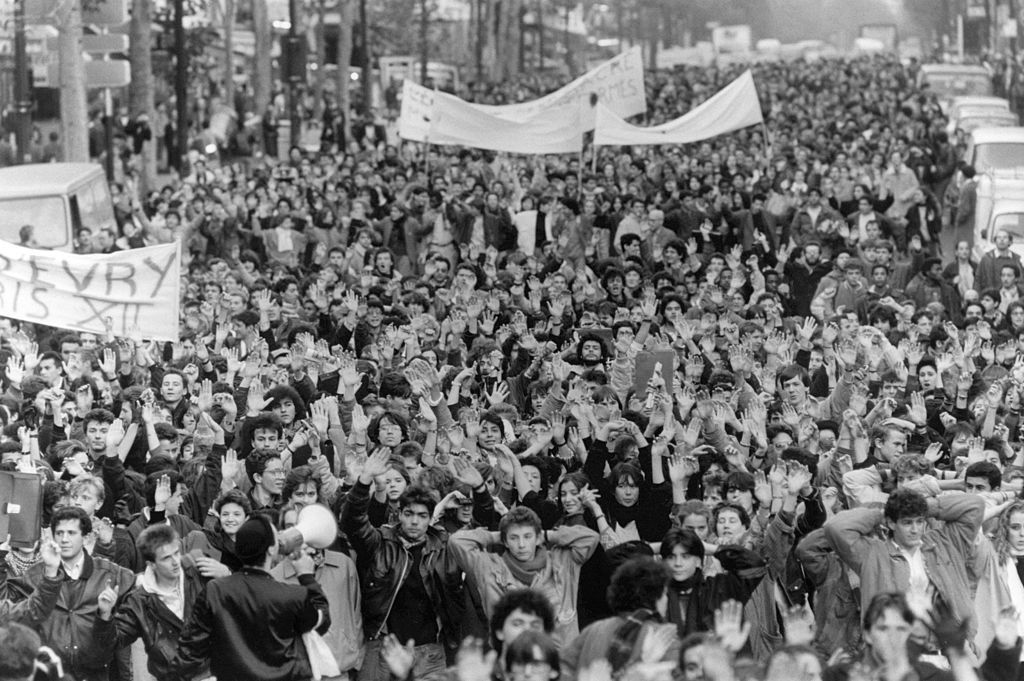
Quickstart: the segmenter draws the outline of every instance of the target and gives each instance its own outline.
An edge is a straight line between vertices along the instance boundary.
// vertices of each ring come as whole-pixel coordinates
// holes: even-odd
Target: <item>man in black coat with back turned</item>
[[[314,576],[315,564],[306,553],[291,562],[299,574],[299,586],[278,582],[268,573],[278,553],[277,533],[267,517],[256,515],[242,525],[235,538],[236,553],[244,565],[240,571],[229,576],[212,580],[197,601],[179,641],[179,651],[172,663],[168,678],[187,681],[207,663],[218,681],[286,681],[311,679],[312,673],[308,658],[300,642],[301,635],[314,629],[322,635],[330,626],[328,602]]]

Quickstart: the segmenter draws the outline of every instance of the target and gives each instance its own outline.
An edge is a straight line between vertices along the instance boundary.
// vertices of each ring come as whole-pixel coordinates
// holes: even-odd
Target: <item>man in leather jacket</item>
[[[61,658],[68,673],[76,679],[87,681],[106,681],[110,664],[114,657],[114,648],[98,650],[92,644],[92,630],[98,619],[98,606],[104,594],[112,603],[123,599],[134,583],[134,576],[130,571],[102,558],[90,556],[84,548],[85,538],[92,530],[91,517],[78,507],[65,507],[54,511],[50,525],[60,553],[62,578],[60,593],[53,611],[40,625],[39,632],[42,638]],[[51,570],[45,563],[38,563],[28,570],[23,577],[24,581],[34,586],[43,584]]]
[[[99,618],[93,633],[95,644],[99,650],[122,648],[141,638],[146,652],[148,671],[160,681],[166,678],[177,648],[178,640],[206,581],[200,575],[193,558],[189,567],[183,565],[180,537],[169,524],[152,525],[140,534],[137,546],[145,562],[145,568],[132,591],[127,595],[116,613],[101,600]],[[212,562],[211,557],[198,559]],[[223,568],[223,576],[231,573]]]
[[[370,492],[375,476],[385,473],[391,450],[382,447],[368,459],[342,513],[342,527],[358,556],[357,564],[362,592],[363,623],[368,642],[358,681],[387,681],[391,672],[382,655],[385,635],[394,634],[403,645],[411,641],[414,648],[413,674],[417,679],[444,670],[446,665],[445,643],[457,645],[460,629],[462,572],[447,551],[447,533],[429,524],[436,503],[424,487],[410,486],[399,499],[399,521],[395,526],[373,527],[368,518]]]

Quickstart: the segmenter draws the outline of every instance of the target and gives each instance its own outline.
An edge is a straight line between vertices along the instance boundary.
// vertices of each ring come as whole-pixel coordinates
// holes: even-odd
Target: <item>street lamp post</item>
[[[372,105],[372,74],[371,53],[368,42],[369,37],[366,0],[360,0],[359,4],[360,22],[360,28],[361,60],[363,63],[363,70],[361,84],[363,94],[364,110],[364,114],[369,118],[371,117]]]
[[[176,136],[174,155],[168,159],[170,164],[180,172],[184,170],[183,160],[187,152],[188,140],[188,95],[187,91],[188,75],[188,57],[184,25],[184,0],[174,0],[175,9],[174,22],[175,57],[176,61],[175,74],[176,120],[175,130]]]
[[[297,26],[299,18],[298,0],[289,0],[288,59],[288,85],[289,95],[288,99],[290,126],[290,146],[294,147],[299,145],[301,136],[298,99],[299,95],[299,74],[301,73],[304,79],[306,69],[304,54],[298,44]],[[301,59],[302,63],[298,64],[292,63]]]

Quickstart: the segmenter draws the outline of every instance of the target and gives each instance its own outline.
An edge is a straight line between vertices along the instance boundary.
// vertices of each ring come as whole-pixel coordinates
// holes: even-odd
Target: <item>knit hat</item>
[[[260,516],[256,516],[246,521],[239,529],[235,538],[235,553],[244,564],[249,565],[259,562],[275,541],[274,531],[268,520]]]

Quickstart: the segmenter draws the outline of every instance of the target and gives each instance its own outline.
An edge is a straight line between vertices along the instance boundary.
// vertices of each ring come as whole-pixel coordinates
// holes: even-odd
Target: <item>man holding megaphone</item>
[[[302,552],[291,561],[300,581],[298,586],[277,581],[269,572],[280,554],[293,552],[304,543],[321,548],[327,546],[336,536],[336,524],[328,510],[315,505],[304,508],[295,527],[279,534],[267,517],[258,514],[246,521],[237,532],[235,539],[236,554],[244,565],[239,572],[210,582],[196,604],[180,638],[178,654],[172,663],[169,678],[187,681],[207,663],[218,681],[273,681],[312,677],[308,659],[299,649],[301,636],[314,629],[322,635],[330,626],[328,602],[314,576],[315,566],[312,557]]]

